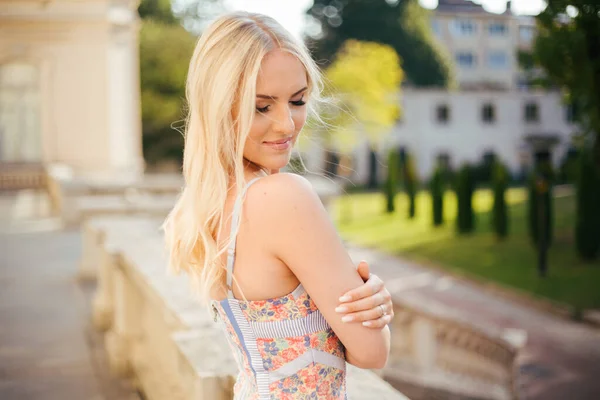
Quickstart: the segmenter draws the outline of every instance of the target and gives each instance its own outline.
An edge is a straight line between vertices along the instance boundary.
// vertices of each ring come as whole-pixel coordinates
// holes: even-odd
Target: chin
[[[291,152],[289,155],[277,157],[277,159],[273,159],[265,160],[265,162],[261,164],[263,167],[269,170],[279,170],[283,168],[288,165],[289,162],[291,157]]]

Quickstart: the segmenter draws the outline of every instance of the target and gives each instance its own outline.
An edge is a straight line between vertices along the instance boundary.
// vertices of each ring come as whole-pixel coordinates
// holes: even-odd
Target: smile
[[[291,141],[292,139],[293,138],[290,137],[276,141],[268,142],[266,141],[262,143],[267,146],[276,150],[287,150],[290,146],[291,148]]]

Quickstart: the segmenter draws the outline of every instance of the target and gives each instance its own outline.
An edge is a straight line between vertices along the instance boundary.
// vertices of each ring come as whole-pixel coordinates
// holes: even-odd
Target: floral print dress
[[[215,321],[220,319],[240,370],[234,389],[234,400],[297,400],[312,399],[339,400],[346,399],[346,378],[345,349],[301,284],[293,292],[285,296],[262,301],[246,301],[235,299],[230,291],[227,299],[212,302]],[[228,251],[227,270],[227,286],[231,289],[231,279],[235,255],[235,236]],[[241,195],[236,201],[232,215],[232,231],[239,217],[242,200],[246,191],[258,178],[248,183]]]

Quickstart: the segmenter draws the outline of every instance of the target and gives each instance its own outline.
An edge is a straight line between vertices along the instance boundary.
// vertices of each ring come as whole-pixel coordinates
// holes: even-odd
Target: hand
[[[369,273],[369,266],[365,261],[361,261],[356,269],[365,283],[359,287],[344,294],[340,299],[340,305],[336,309],[337,313],[345,314],[341,319],[345,322],[362,322],[364,326],[371,328],[381,328],[390,323],[394,315],[393,306],[391,299],[391,295],[385,287],[383,281],[375,275]]]

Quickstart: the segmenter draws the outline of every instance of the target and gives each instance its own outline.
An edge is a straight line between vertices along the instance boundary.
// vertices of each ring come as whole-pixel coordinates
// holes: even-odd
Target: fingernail
[[[348,311],[347,307],[343,306],[337,306],[339,307],[335,308],[335,311],[339,313],[344,313]]]
[[[347,302],[351,300],[351,297],[347,295],[343,295],[345,296],[341,296],[339,299],[340,302]]]
[[[353,317],[349,315],[347,315],[341,318],[342,322],[351,322],[353,319]]]
[[[372,325],[372,322],[370,321],[366,321],[362,323],[363,325],[364,326],[368,327]]]

